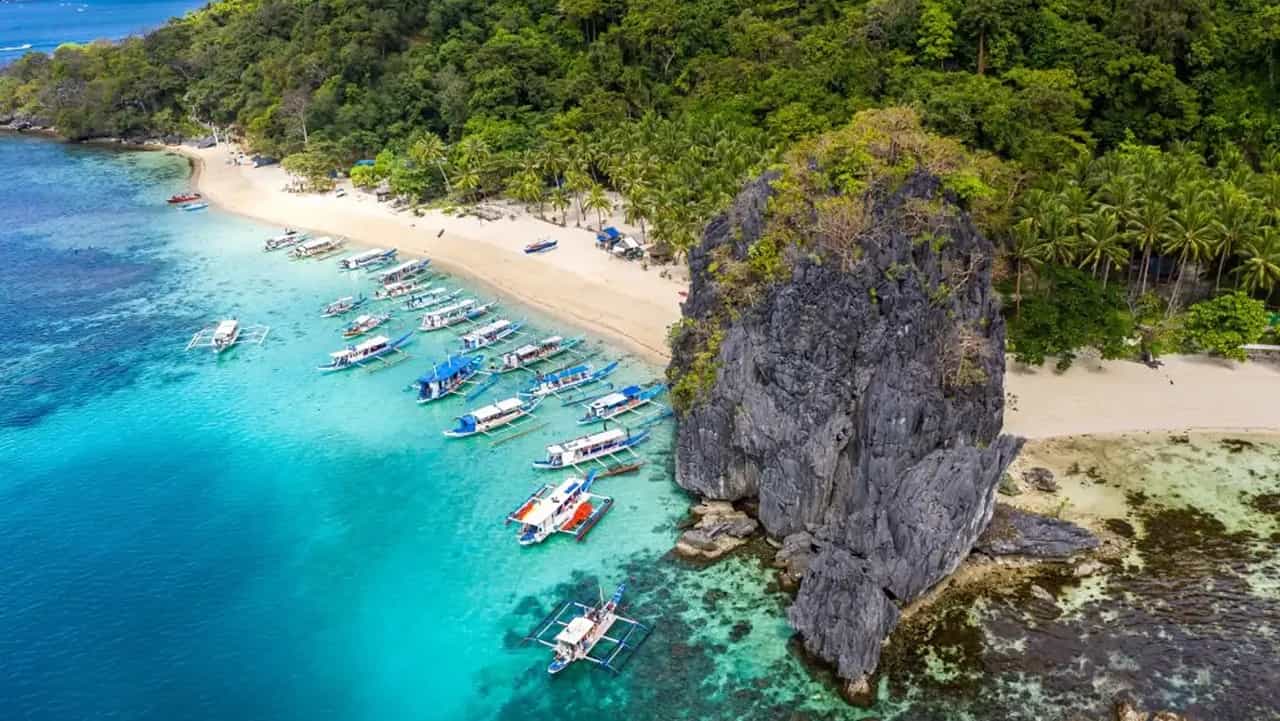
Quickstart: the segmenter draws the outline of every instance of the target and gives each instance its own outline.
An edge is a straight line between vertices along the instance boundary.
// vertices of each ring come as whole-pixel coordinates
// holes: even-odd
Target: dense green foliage
[[[1193,305],[1188,309],[1182,331],[1184,341],[1193,349],[1207,351],[1240,361],[1246,360],[1246,352],[1241,346],[1258,342],[1268,325],[1268,316],[1262,303],[1239,292],[1219,296]]]
[[[1056,357],[1059,371],[1069,367],[1081,348],[1094,348],[1105,358],[1124,357],[1129,351],[1125,342],[1133,333],[1133,322],[1122,310],[1121,294],[1114,285],[1108,287],[1081,271],[1065,267],[1050,267],[1045,272],[1041,291],[1023,300],[1020,312],[1009,321],[1010,350],[1019,362],[1041,365],[1050,356]]]

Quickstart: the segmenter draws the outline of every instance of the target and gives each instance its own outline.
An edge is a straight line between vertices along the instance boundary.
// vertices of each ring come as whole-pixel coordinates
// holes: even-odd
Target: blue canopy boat
[[[646,387],[634,385],[601,396],[587,404],[585,415],[577,422],[582,425],[608,420],[636,410],[655,401],[667,388],[664,384],[659,383]]]
[[[597,370],[592,363],[584,363],[561,369],[550,373],[537,375],[530,383],[520,390],[520,394],[525,396],[544,397],[597,382],[611,374],[619,365],[619,361],[614,361]]]
[[[323,366],[319,366],[318,370],[325,372],[340,371],[359,366],[363,366],[367,363],[378,360],[390,354],[399,353],[401,348],[411,342],[413,333],[409,332],[397,338],[391,339],[386,336],[377,336],[335,352],[330,353],[330,362]]]
[[[469,356],[458,355],[450,356],[445,362],[434,365],[432,371],[416,379],[419,387],[418,403],[427,403],[438,400],[459,391],[480,372],[483,364],[484,355],[478,354]]]

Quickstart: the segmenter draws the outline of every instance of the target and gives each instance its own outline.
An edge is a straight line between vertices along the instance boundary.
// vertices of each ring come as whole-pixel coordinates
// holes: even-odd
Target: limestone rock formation
[[[677,482],[705,497],[730,501],[758,497],[760,520],[769,536],[796,538],[791,556],[802,559],[803,579],[789,618],[809,652],[835,665],[842,678],[858,679],[875,668],[883,639],[897,623],[900,608],[955,570],[992,517],[997,486],[1021,441],[1002,434],[1004,326],[989,278],[993,249],[935,175],[917,169],[894,187],[868,190],[852,251],[840,255],[823,242],[821,211],[815,217],[813,252],[788,255],[788,278],[758,290],[749,304],[725,298],[730,289],[719,279],[727,262],[748,262],[749,250],[767,229],[766,210],[778,176],[765,176],[744,189],[730,210],[710,223],[701,245],[690,253],[692,285],[683,313],[690,326],[718,328],[714,384],[682,414],[678,432]],[[672,377],[697,369],[705,332],[675,338]]]
[[[675,550],[679,555],[692,559],[713,560],[745,544],[750,537],[759,529],[759,522],[726,502],[708,501],[694,507],[691,512],[700,518],[694,526],[683,533],[677,542]]]
[[[1087,530],[1075,524],[1015,508],[999,503],[990,524],[976,542],[975,550],[993,556],[1021,556],[1033,558],[1065,559],[1077,553],[1096,548],[1100,545],[1099,539]]]

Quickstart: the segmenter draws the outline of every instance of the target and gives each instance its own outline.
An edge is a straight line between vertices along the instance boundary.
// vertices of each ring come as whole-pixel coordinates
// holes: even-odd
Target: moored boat
[[[534,460],[533,467],[542,470],[552,470],[575,466],[577,464],[629,451],[649,438],[649,430],[634,432],[620,427],[597,432],[566,441],[546,446],[546,454],[543,460]]]
[[[358,316],[343,332],[343,338],[352,338],[360,336],[388,322],[392,318],[391,314],[366,314]]]
[[[395,352],[411,341],[413,333],[409,332],[395,339],[391,339],[386,336],[381,335],[373,337],[359,343],[329,354],[330,360],[329,364],[317,368],[321,371],[326,372],[340,371],[355,367],[362,366],[369,362]]]
[[[567,340],[558,335],[548,337],[503,353],[500,360],[494,367],[495,372],[504,373],[527,368],[550,359],[573,348],[579,343],[580,339],[575,338]]]
[[[322,310],[322,317],[333,317],[344,315],[354,309],[363,305],[368,302],[368,298],[362,294],[358,296],[346,296],[339,298],[325,306]]]
[[[418,391],[417,402],[421,404],[436,401],[458,392],[481,371],[484,355],[455,355],[449,357],[445,362],[434,365],[430,373],[425,374],[417,379]]]
[[[409,295],[422,288],[415,280],[404,280],[385,284],[382,289],[375,292],[375,299],[382,300],[388,300]]]
[[[462,438],[486,433],[508,425],[522,418],[528,417],[540,402],[540,399],[526,399],[518,397],[512,397],[483,406],[458,417],[455,428],[443,431],[443,435],[450,438]]]
[[[189,212],[202,210],[208,208],[208,203],[204,202],[195,202],[177,206],[180,210]]]
[[[485,348],[500,342],[518,333],[523,324],[505,319],[499,319],[460,336],[462,350],[469,351]]]
[[[626,585],[621,583],[607,602],[601,597],[597,605],[591,605],[576,601],[564,601],[523,639],[549,647],[553,650],[553,659],[546,669],[549,674],[558,673],[576,661],[586,661],[618,674],[651,633],[652,629],[637,621],[620,615],[619,611]]]
[[[166,202],[170,204],[182,204],[187,203],[201,199],[202,195],[197,192],[190,192],[171,195]]]
[[[377,277],[377,281],[381,284],[387,284],[408,279],[426,272],[429,268],[431,261],[425,258],[406,261],[390,269],[380,272]]]
[[[237,319],[224,319],[213,325],[202,329],[193,335],[187,346],[187,350],[200,347],[207,347],[212,349],[215,354],[220,354],[238,344],[243,343],[251,343],[260,344],[264,341],[270,330],[267,326],[259,325],[243,327]]]
[[[664,384],[658,383],[646,387],[637,385],[628,386],[619,390],[605,394],[587,403],[584,416],[578,420],[579,424],[588,424],[612,419],[655,401],[667,389]]]
[[[311,234],[292,229],[287,229],[284,233],[264,240],[264,251],[268,252],[278,250],[296,245],[309,239]]]
[[[525,546],[540,543],[557,532],[573,535],[578,541],[584,540],[585,536],[611,508],[614,499],[605,496],[589,493],[597,474],[593,469],[586,478],[570,477],[558,484],[546,484],[532,494],[507,516],[507,523],[518,523],[517,540],[520,545]]]
[[[404,301],[403,308],[411,311],[429,309],[458,298],[463,293],[462,289],[450,290],[446,288],[431,288],[415,293]]]
[[[526,245],[523,251],[527,254],[533,254],[545,252],[555,249],[558,244],[557,240],[549,238],[545,238]]]
[[[481,303],[474,299],[466,299],[430,311],[423,316],[418,329],[425,332],[435,331],[478,318],[486,314],[496,306],[495,302]]]
[[[598,369],[591,363],[582,363],[545,374],[539,374],[519,392],[523,395],[541,397],[553,395],[600,381],[617,369],[619,362],[614,361]]]
[[[289,257],[293,259],[318,259],[330,256],[340,251],[344,244],[343,240],[327,236],[307,240],[300,243],[291,248],[288,253]]]
[[[397,253],[397,249],[386,249],[376,248],[368,250],[343,258],[338,261],[339,268],[346,270],[369,269],[378,267],[394,261]]]

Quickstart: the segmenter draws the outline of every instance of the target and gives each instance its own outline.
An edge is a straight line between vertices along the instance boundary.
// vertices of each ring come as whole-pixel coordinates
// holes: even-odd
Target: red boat
[[[198,200],[202,197],[200,193],[185,193],[181,194],[176,194],[170,197],[167,201],[170,204],[177,204],[186,203]]]

